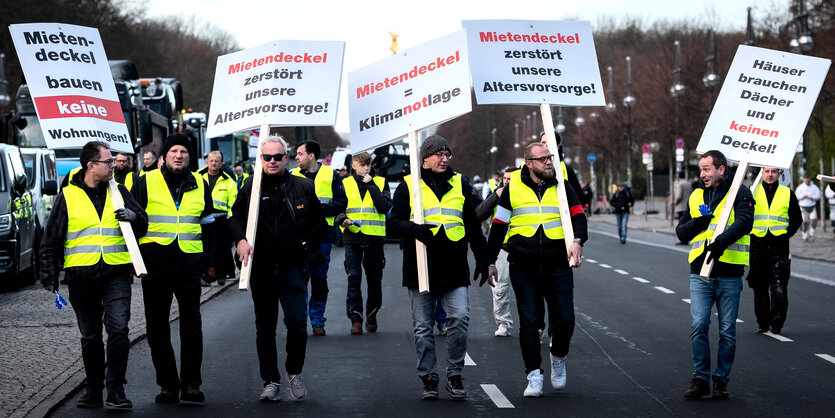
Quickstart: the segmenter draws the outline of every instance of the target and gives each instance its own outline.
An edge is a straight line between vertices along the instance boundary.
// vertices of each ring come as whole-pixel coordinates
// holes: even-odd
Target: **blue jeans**
[[[320,325],[324,326],[326,319],[324,315],[329,291],[327,281],[327,277],[329,266],[332,247],[333,243],[329,241],[320,243],[320,248],[325,258],[325,262],[315,267],[311,267],[310,281],[309,314],[311,325]]]
[[[627,226],[629,215],[629,211],[624,213],[616,213],[617,225],[619,237],[620,239],[625,240],[627,237]]]
[[[408,290],[411,301],[415,343],[418,356],[417,373],[419,377],[434,374],[437,362],[433,329],[436,305],[438,299],[442,299],[447,315],[446,323],[448,327],[446,338],[447,342],[447,354],[448,364],[446,370],[447,376],[461,375],[467,348],[467,338],[469,318],[468,305],[468,286],[462,286],[437,295],[430,293],[421,294],[417,289],[409,288]]]
[[[719,333],[720,337],[717,355],[717,365],[712,378],[727,383],[735,356],[736,340],[736,320],[738,315],[740,296],[742,285],[742,278],[724,276],[712,277],[707,280],[701,279],[698,274],[690,274],[691,313],[692,321],[690,341],[692,346],[694,372],[692,376],[710,382],[711,372],[709,330],[712,306],[716,304],[719,320]]]

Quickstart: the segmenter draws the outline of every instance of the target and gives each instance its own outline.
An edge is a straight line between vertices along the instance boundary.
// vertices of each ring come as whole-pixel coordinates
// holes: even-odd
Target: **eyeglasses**
[[[102,160],[90,160],[90,162],[99,163],[103,163],[111,166],[115,165],[115,159],[114,159],[110,158],[112,159]]]
[[[545,164],[553,161],[554,155],[548,155],[543,157],[535,158],[529,158],[526,160],[531,161],[537,161],[543,164]]]
[[[444,159],[451,160],[452,156],[451,153],[442,151],[440,151],[433,154],[433,155],[439,159]]]
[[[278,161],[282,160],[286,153],[277,153],[275,154],[262,154],[262,158],[266,161],[268,162],[274,159]]]

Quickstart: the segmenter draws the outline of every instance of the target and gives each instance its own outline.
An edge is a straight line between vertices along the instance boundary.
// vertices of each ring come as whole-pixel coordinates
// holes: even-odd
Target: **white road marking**
[[[770,332],[765,332],[763,334],[778,340],[778,341],[785,342],[793,342],[793,340],[778,334],[774,334]]]
[[[834,364],[835,364],[835,357],[832,356],[827,354],[814,354],[817,356],[821,358]]]
[[[689,299],[680,299],[683,301],[689,304],[691,303],[691,300]]]
[[[621,269],[615,269],[614,271],[622,275],[628,275],[629,273]]]
[[[468,353],[465,353],[465,366],[476,366],[476,364],[469,355]]]
[[[605,268],[611,268],[611,266],[610,265],[601,263],[602,264],[598,264],[602,267]]]
[[[590,263],[597,263],[597,261],[593,259],[586,259],[584,260]]]
[[[640,277],[632,277],[632,279],[639,282],[640,283],[649,283],[649,280],[644,279]]]
[[[513,404],[506,398],[496,385],[492,384],[481,384],[482,389],[490,398],[498,408],[515,408]]]
[[[661,286],[656,286],[655,289],[667,294],[672,294],[676,292]]]
[[[827,280],[815,277],[797,273],[792,272],[790,276],[798,277],[798,278],[810,281],[817,283],[826,285],[831,286],[835,286],[835,281]]]

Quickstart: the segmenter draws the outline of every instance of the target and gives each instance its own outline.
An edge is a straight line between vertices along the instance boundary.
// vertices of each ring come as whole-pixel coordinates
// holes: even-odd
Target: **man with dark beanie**
[[[175,403],[179,400],[201,404],[206,399],[199,389],[202,382],[200,370],[202,361],[202,322],[200,312],[201,279],[205,274],[212,282],[216,277],[214,262],[216,235],[211,214],[213,205],[208,185],[202,178],[189,170],[189,160],[195,156],[188,136],[178,134],[168,136],[161,151],[164,161],[160,170],[149,171],[145,176],[139,177],[132,191],[133,196],[148,215],[149,224],[147,234],[138,242],[149,273],[142,280],[147,329],[147,337],[156,374],[156,382],[162,389],[155,399],[155,403]],[[171,345],[169,319],[172,296],[177,298],[180,316],[181,360],[180,372],[178,376],[175,356]]]
[[[395,192],[391,214],[387,226],[393,235],[403,239],[403,286],[407,288],[411,301],[415,343],[418,356],[417,373],[423,384],[422,400],[437,400],[439,377],[435,370],[437,361],[433,330],[436,302],[441,299],[447,314],[447,377],[446,388],[452,399],[466,399],[467,392],[463,384],[462,374],[466,350],[469,318],[468,301],[469,272],[467,242],[471,247],[477,262],[474,280],[481,276],[480,286],[487,281],[486,241],[481,231],[481,224],[475,213],[475,208],[480,202],[468,182],[447,166],[452,154],[448,143],[442,136],[434,135],[425,139],[419,150],[423,165],[420,169],[422,198],[424,219],[424,224],[415,224],[412,197],[411,175],[406,176]],[[415,240],[419,240],[427,246],[429,293],[419,292]]]

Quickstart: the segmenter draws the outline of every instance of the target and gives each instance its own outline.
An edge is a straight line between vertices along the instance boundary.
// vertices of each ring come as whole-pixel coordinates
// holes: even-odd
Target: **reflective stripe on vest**
[[[511,173],[511,178],[508,190],[510,190],[511,215],[505,242],[517,234],[528,238],[532,237],[541,225],[545,234],[549,239],[557,240],[565,238],[561,220],[556,185],[546,189],[541,200],[537,197],[536,193],[521,180],[521,169]]]
[[[788,212],[791,192],[789,188],[778,184],[777,187],[770,206],[769,206],[765,192],[762,186],[759,186],[755,192],[754,198],[755,198],[754,218],[752,234],[758,237],[764,237],[770,231],[772,235],[777,236],[786,234],[789,223]]]
[[[190,173],[197,183],[197,188],[184,193],[178,209],[175,204],[164,178],[160,170],[153,170],[146,175],[148,201],[146,210],[149,220],[148,231],[145,236],[139,239],[139,244],[154,243],[161,245],[169,245],[176,239],[181,250],[185,253],[199,253],[203,252],[200,218],[205,205],[204,198],[204,180],[195,173]]]
[[[431,190],[421,178],[421,188],[423,208],[424,224],[439,226],[433,229],[434,236],[443,228],[448,239],[452,241],[460,241],[465,235],[465,231],[463,219],[463,209],[465,198],[463,194],[461,174],[455,173],[448,181],[453,188],[445,194],[439,202],[433,190]],[[409,191],[411,212],[409,220],[414,220],[414,205],[412,196],[411,175],[406,175],[404,179]]]
[[[101,219],[85,191],[71,183],[62,190],[66,202],[68,219],[67,232],[64,244],[64,267],[90,266],[98,263],[102,259],[107,265],[117,265],[130,264],[131,260],[117,220],[116,220],[110,194],[106,192],[106,198]]]
[[[356,180],[352,175],[343,179],[343,183],[348,201],[346,213],[350,219],[359,223],[360,227],[353,225],[348,226],[348,230],[353,233],[361,232],[366,235],[373,236],[385,236],[385,214],[378,213],[371,197],[371,193],[367,191],[364,197],[360,197],[359,189]],[[381,191],[383,191],[385,179],[379,176],[374,176],[373,181]]]
[[[216,212],[226,212],[228,216],[232,217],[232,213],[231,209],[237,197],[237,183],[221,171],[211,192],[213,203],[213,207]],[[208,170],[201,176],[208,184],[209,180],[209,175]]]
[[[314,179],[315,192],[321,204],[324,205],[330,203],[333,197],[332,182],[333,184],[334,171],[330,166],[320,165],[318,170]],[[301,177],[306,177],[301,173],[301,169],[297,167],[291,171],[291,174]],[[329,226],[333,226],[334,222],[334,216],[324,218]]]
[[[722,263],[743,265],[747,266],[749,263],[749,253],[750,235],[746,234],[741,238],[727,248],[719,259]],[[690,249],[687,262],[691,263],[703,253],[705,248],[712,240],[716,228],[718,224],[718,216],[714,216],[708,228],[697,235],[690,241]],[[696,218],[702,216],[699,210],[699,205],[704,204],[704,189],[698,188],[692,192],[689,201],[689,209],[691,217]],[[714,210],[714,214],[720,214],[727,200],[727,193]],[[735,216],[732,209],[728,222],[728,226],[733,225]]]

